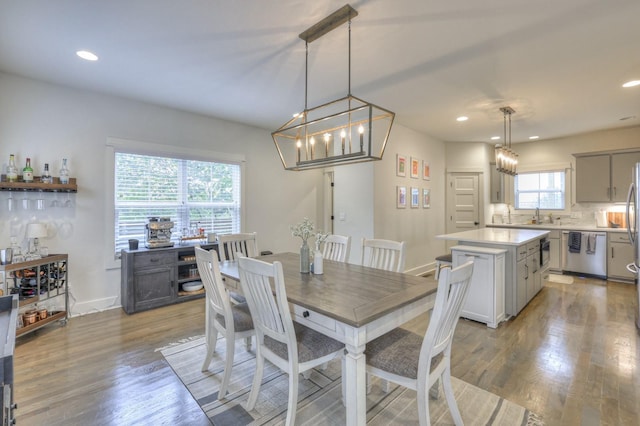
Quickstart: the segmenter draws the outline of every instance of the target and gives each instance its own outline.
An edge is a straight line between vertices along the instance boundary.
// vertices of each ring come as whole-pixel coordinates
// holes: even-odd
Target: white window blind
[[[121,249],[128,247],[128,240],[134,238],[140,240],[140,244],[144,245],[146,226],[150,217],[169,217],[174,225],[171,239],[177,243],[181,235],[194,233],[197,228],[204,228],[205,232],[228,233],[240,233],[241,203],[240,165],[231,163],[214,162],[116,152],[115,157],[114,185],[115,225],[115,255],[119,259]]]
[[[533,209],[538,208],[548,210],[561,210],[565,208],[565,171],[552,171],[546,172],[519,173],[515,179],[515,209]]]

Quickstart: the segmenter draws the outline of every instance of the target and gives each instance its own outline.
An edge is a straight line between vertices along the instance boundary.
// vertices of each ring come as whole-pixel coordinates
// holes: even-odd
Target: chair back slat
[[[228,325],[231,318],[226,316],[231,315],[231,308],[230,301],[223,283],[219,267],[217,256],[215,251],[208,251],[199,247],[195,247],[196,262],[200,277],[205,289],[207,301],[215,313],[225,316],[225,320]]]
[[[329,235],[324,243],[323,256],[324,259],[332,260],[342,262],[346,262],[349,257],[351,238],[350,236],[333,235]]]
[[[252,314],[255,329],[258,334],[262,334],[284,343],[295,342],[295,333],[286,298],[282,268],[282,264],[276,261],[272,264],[247,257],[238,257],[241,287]],[[275,296],[272,289],[272,281],[276,291]]]
[[[443,270],[439,278],[438,287],[434,308],[423,344],[423,349],[430,347],[430,358],[434,357],[450,347],[450,344],[469,290],[473,269],[473,261],[469,261],[453,269],[447,269]]]
[[[403,241],[399,242],[390,240],[378,239],[362,239],[362,265],[379,269],[396,272],[403,272],[404,268],[405,260],[406,242]]]
[[[258,253],[257,234],[255,233],[249,233],[227,234],[218,236],[220,261],[230,260],[231,261],[236,260],[236,253],[241,253],[247,257],[257,257]]]

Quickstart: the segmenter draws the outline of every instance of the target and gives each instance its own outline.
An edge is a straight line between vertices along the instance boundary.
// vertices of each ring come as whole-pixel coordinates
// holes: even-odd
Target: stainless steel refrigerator
[[[636,322],[637,327],[640,328],[640,268],[640,263],[638,234],[640,227],[640,201],[639,193],[640,183],[640,163],[636,163],[633,169],[633,179],[629,189],[627,198],[626,215],[627,230],[629,234],[629,238],[634,249],[634,261],[627,265],[627,269],[636,275],[636,288],[638,307]]]

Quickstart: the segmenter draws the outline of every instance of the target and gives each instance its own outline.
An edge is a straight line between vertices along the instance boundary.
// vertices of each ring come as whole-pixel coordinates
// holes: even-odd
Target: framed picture
[[[397,153],[396,172],[397,176],[401,177],[405,177],[406,175],[407,160],[406,156],[398,154]]]
[[[411,157],[411,161],[410,168],[411,166],[410,173],[411,178],[417,178],[419,177],[421,161],[417,158]]]
[[[419,188],[412,187],[411,190],[411,208],[417,208],[419,207],[420,197],[420,192]]]
[[[397,186],[397,208],[406,208],[406,202],[407,204],[406,195],[406,187],[402,186]]]
[[[425,161],[423,161],[422,166],[422,176],[424,180],[430,180],[430,166],[429,162]]]
[[[424,188],[423,189],[423,197],[422,195],[423,203],[423,208],[428,209],[426,208],[430,208],[430,189]]]

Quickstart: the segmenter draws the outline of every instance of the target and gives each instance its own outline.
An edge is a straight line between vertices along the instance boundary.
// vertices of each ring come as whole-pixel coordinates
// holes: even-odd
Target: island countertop
[[[442,234],[435,237],[439,239],[483,243],[490,245],[509,245],[518,246],[543,237],[548,236],[549,232],[548,230],[494,228],[482,228],[448,234]]]

